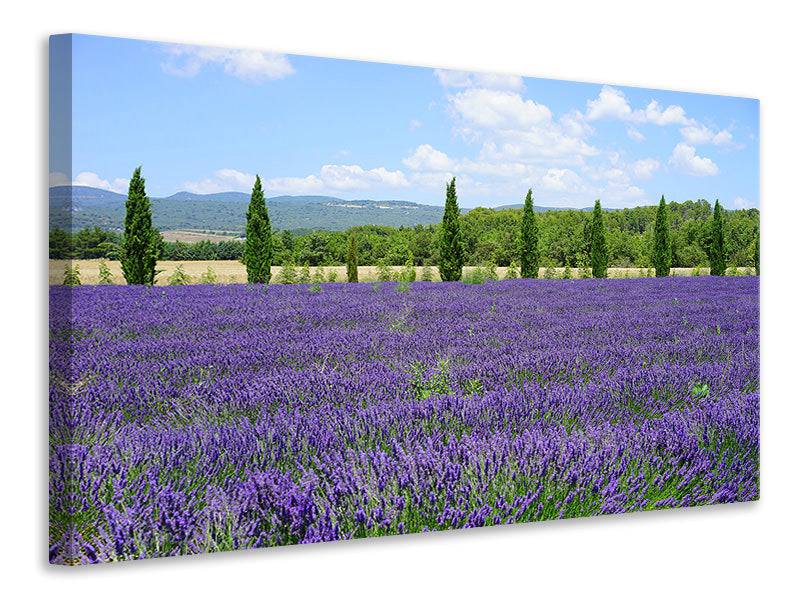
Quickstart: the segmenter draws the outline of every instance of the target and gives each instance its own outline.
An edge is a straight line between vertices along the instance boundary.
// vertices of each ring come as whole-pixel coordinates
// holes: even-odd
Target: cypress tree
[[[272,255],[272,235],[270,221],[261,183],[260,177],[257,175],[252,191],[250,203],[247,210],[246,237],[243,257],[247,272],[248,283],[268,283],[271,277]]]
[[[664,196],[662,195],[656,215],[654,231],[654,246],[652,260],[656,277],[664,277],[669,275],[672,262],[669,233],[669,210],[666,204]]]
[[[533,208],[532,191],[533,190],[529,189],[526,196],[522,213],[520,258],[521,256],[521,277],[526,278],[537,278],[539,270],[539,251],[538,226],[536,216]]]
[[[121,261],[124,278],[128,284],[138,284],[153,285],[156,274],[156,263],[161,252],[162,242],[160,234],[152,225],[152,216],[150,202],[145,191],[145,180],[141,176],[141,167],[137,167],[134,172],[129,184],[128,197],[126,201],[126,212],[124,224],[124,237],[121,254]]]
[[[760,231],[757,231],[755,241],[754,258],[755,270],[756,275],[760,275]]]
[[[349,243],[347,255],[347,281],[351,283],[358,283],[358,259],[356,239],[354,233],[351,233],[349,239]]]
[[[460,227],[460,212],[457,201],[455,178],[446,187],[446,199],[440,235],[440,259],[439,270],[442,281],[457,281],[461,279],[464,257]]]
[[[594,278],[607,278],[608,256],[603,215],[600,200],[596,200],[593,212],[591,226],[591,250],[590,255],[592,274]]]
[[[724,252],[724,236],[723,215],[722,208],[718,200],[715,203],[711,227],[711,239],[709,256],[710,260],[710,275],[721,276],[725,275],[726,266]]]

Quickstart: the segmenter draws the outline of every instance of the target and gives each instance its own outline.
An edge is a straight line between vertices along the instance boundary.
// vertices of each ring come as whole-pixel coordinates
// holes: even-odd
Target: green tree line
[[[439,261],[438,235],[441,225],[419,225],[412,227],[363,226],[344,231],[272,232],[272,264],[346,265],[350,236],[354,236],[359,265],[374,265],[381,261],[395,265],[406,264],[410,252],[416,265],[436,265]],[[506,267],[514,261],[520,264],[522,209],[497,210],[477,208],[459,216],[460,233],[464,252],[464,265],[493,264]],[[591,229],[593,213],[568,210],[535,213],[540,266],[591,266]],[[604,210],[603,216],[609,267],[651,267],[656,235],[655,229],[657,205],[617,210]],[[704,200],[666,203],[672,267],[711,266],[713,206]],[[123,235],[93,227],[71,234],[57,228],[50,231],[50,259],[119,258]],[[728,266],[754,266],[759,225],[759,211],[755,209],[729,211],[722,209],[724,261]],[[160,259],[181,261],[200,260],[242,260],[244,253],[244,240],[231,240],[216,242],[163,242]]]

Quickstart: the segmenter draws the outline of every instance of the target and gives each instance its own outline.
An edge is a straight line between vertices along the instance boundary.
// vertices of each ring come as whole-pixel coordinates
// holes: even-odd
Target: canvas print
[[[484,73],[78,35],[57,35],[50,40],[49,333],[49,558],[54,564],[75,565],[522,523],[758,500],[759,489],[759,104],[751,99]]]

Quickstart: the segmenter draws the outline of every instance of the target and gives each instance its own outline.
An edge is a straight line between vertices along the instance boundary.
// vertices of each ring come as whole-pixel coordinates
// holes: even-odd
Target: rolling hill
[[[404,201],[347,200],[329,196],[278,196],[267,199],[273,228],[279,230],[301,230],[306,229],[341,230],[360,225],[412,226],[441,222],[443,207]],[[164,198],[151,198],[154,224],[160,230],[197,230],[239,233],[244,231],[249,194],[238,192],[228,192],[202,195],[183,191]],[[108,230],[122,230],[126,197],[121,194],[86,186],[57,186],[50,188],[50,227],[74,230],[90,227],[98,227]],[[564,210],[537,206],[536,211]],[[522,205],[506,205],[497,209],[518,208]]]

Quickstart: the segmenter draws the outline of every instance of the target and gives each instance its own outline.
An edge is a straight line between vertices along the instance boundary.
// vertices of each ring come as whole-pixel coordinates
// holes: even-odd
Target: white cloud
[[[185,77],[194,77],[207,65],[213,64],[221,66],[225,73],[245,81],[257,83],[267,80],[281,79],[294,73],[294,70],[286,55],[252,50],[240,50],[182,45],[165,45],[164,49],[169,58],[162,63],[162,69],[168,74]]]
[[[733,143],[733,136],[727,129],[716,132],[704,125],[695,124],[681,129],[682,136],[685,142],[692,145],[712,144],[719,146],[729,145]]]
[[[659,125],[681,124],[688,125],[692,123],[681,106],[671,105],[662,109],[657,101],[653,100],[643,109],[634,110],[630,105],[625,95],[622,91],[610,86],[603,86],[597,98],[587,102],[586,118],[591,121],[609,118],[637,123],[649,123]]]
[[[580,192],[583,188],[581,179],[577,173],[569,169],[550,168],[541,178],[541,185],[547,190],[564,192],[568,191],[573,192]]]
[[[120,178],[116,178],[111,181],[101,178],[97,173],[85,171],[78,174],[71,183],[75,186],[84,186],[98,188],[118,193],[127,193],[129,183],[129,179]]]
[[[435,69],[434,73],[441,85],[452,88],[466,88],[475,87],[499,90],[511,90],[515,91],[523,89],[524,85],[523,79],[518,76],[500,74],[484,73],[476,73],[453,70]]]
[[[627,127],[627,134],[630,139],[637,142],[643,142],[647,137],[634,127]]]
[[[451,105],[455,112],[467,121],[483,128],[504,129],[510,129],[529,128],[549,122],[553,115],[545,105],[538,104],[531,100],[524,100],[520,95],[516,93],[479,88],[472,88],[459,93],[449,98]]]
[[[452,169],[454,165],[453,161],[444,153],[434,148],[428,144],[424,144],[417,147],[413,154],[401,161],[408,167],[415,171],[434,171],[438,172]]]
[[[740,196],[733,199],[733,204],[736,209],[745,209],[753,207],[753,203],[747,199]]]
[[[683,172],[695,176],[710,176],[719,174],[719,168],[710,158],[698,156],[694,147],[682,142],[675,146],[669,160],[669,164]]]
[[[409,123],[409,131],[415,131],[419,129],[423,126],[422,122],[416,119],[411,119]]]
[[[402,171],[391,171],[384,168],[365,169],[358,165],[323,165],[318,173],[302,177],[283,177],[261,180],[264,190],[271,193],[296,194],[325,193],[354,190],[367,190],[373,188],[394,188],[407,187],[409,183]],[[215,171],[213,176],[202,180],[185,182],[184,189],[194,193],[204,194],[231,191],[249,192],[252,188],[255,179],[255,175],[228,168]]]
[[[638,179],[649,179],[660,167],[660,163],[657,159],[650,158],[638,160],[631,164],[631,171],[633,176]]]

